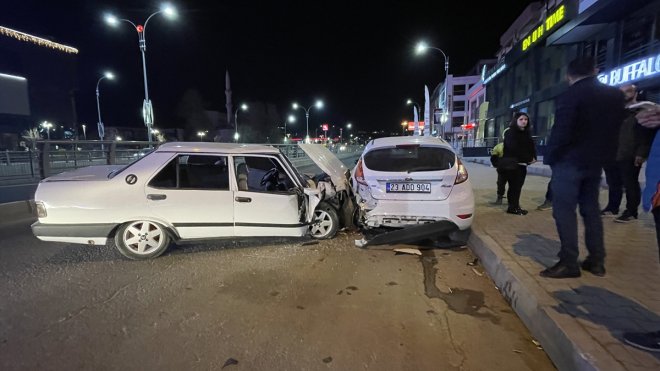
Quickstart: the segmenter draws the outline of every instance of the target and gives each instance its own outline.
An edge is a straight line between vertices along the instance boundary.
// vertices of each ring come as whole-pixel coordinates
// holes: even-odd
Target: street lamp
[[[401,124],[402,128],[402,135],[406,136],[405,135],[405,131],[407,126],[408,126],[408,122],[407,121],[403,121]]]
[[[155,15],[162,13],[167,17],[171,19],[176,17],[176,11],[174,7],[168,4],[163,4],[160,10],[153,13],[148,17],[143,25],[138,25],[127,19],[122,19],[110,14],[105,14],[105,22],[112,26],[117,26],[121,20],[122,21],[129,23],[135,28],[138,34],[139,46],[142,57],[143,75],[145,95],[142,112],[145,125],[147,127],[148,139],[150,147],[152,147],[152,133],[151,129],[153,124],[153,113],[152,104],[149,98],[148,89],[146,63],[146,59],[145,55],[146,49],[146,28],[149,21]]]
[[[82,124],[82,125],[84,140],[87,140],[86,135],[86,124]]]
[[[306,108],[306,107],[299,105],[298,104],[294,102],[292,105],[293,109],[297,109],[300,108],[304,110],[306,115],[306,143],[310,143],[309,132],[309,112],[312,107],[317,107],[315,108],[319,109],[323,108],[323,103],[321,100],[317,100],[315,104]]]
[[[284,120],[284,142],[288,141],[287,140],[287,122],[294,123],[295,121],[295,116],[290,114],[286,120]]]
[[[200,137],[200,142],[201,142],[203,138],[206,134],[206,133],[202,131],[198,131],[197,135]]]
[[[100,105],[100,98],[99,85],[102,80],[108,78],[106,79],[113,80],[115,75],[111,72],[106,71],[102,76],[98,79],[96,87],[96,95],[97,107],[98,119],[97,128],[100,140],[103,140],[104,136],[104,125],[101,118]],[[83,125],[83,131],[85,130]],[[86,139],[86,134],[84,138]]]
[[[46,129],[47,133],[47,139],[50,140],[50,128],[54,127],[53,126],[52,123],[48,122],[49,121],[44,121],[41,126]]]
[[[449,103],[447,99],[447,92],[449,87],[448,84],[448,76],[449,60],[447,55],[442,49],[428,45],[424,42],[419,42],[416,47],[416,54],[420,55],[424,53],[429,49],[433,49],[441,52],[444,58],[445,62],[445,86],[444,97],[445,107],[444,112],[450,112]],[[444,140],[444,123],[441,127],[441,135]],[[430,133],[433,133],[433,126],[431,126]],[[433,122],[431,120],[431,125]]]
[[[242,104],[235,110],[234,114],[235,122],[234,120],[235,125],[235,129],[234,140],[237,142],[239,138],[238,128],[237,115],[237,114],[240,108],[241,109],[244,111],[245,111],[249,108],[248,107],[244,102],[243,104]]]
[[[417,119],[419,119],[419,115],[421,115],[421,112],[419,104],[411,99],[407,99],[406,104],[408,105],[412,105],[417,108],[417,112],[418,116]],[[419,125],[417,122],[414,124]]]

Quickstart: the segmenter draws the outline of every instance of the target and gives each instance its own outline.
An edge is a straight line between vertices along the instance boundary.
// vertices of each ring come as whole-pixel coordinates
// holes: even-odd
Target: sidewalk
[[[549,279],[538,276],[541,270],[555,263],[560,244],[551,211],[536,211],[536,206],[542,203],[549,178],[538,176],[528,176],[522,192],[521,206],[531,212],[525,216],[505,214],[506,205],[496,206],[488,204],[495,199],[496,169],[474,163],[469,158],[467,166],[475,192],[476,214],[470,245],[499,289],[560,370],[660,370],[660,353],[645,352],[629,346],[622,341],[622,333],[626,331],[641,331],[660,330],[660,267],[652,217],[640,210],[640,220],[626,224],[614,223],[611,218],[604,219],[605,240],[608,256],[606,262],[607,275],[601,278],[586,272],[578,279]],[[580,257],[585,258],[582,224],[579,220]],[[607,190],[602,190],[601,203],[606,200]]]

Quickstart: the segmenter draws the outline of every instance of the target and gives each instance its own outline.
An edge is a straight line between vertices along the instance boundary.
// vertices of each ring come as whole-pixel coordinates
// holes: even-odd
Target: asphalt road
[[[352,244],[361,235],[343,231],[336,239],[305,245],[306,240],[232,241],[174,247],[154,261],[127,261],[111,248],[40,242],[30,235],[29,223],[21,222],[1,231],[0,250],[0,293],[0,370],[62,370],[81,369],[170,370],[203,369],[270,370],[364,369],[385,370],[545,370],[554,369],[546,355],[533,344],[532,338],[478,264],[467,249],[424,250],[422,256],[398,254],[390,250],[361,250]]]

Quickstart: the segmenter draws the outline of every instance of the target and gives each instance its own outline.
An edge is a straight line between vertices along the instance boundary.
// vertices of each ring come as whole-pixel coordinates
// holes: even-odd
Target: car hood
[[[106,181],[109,179],[108,175],[115,170],[125,167],[127,165],[99,165],[95,166],[90,166],[54,175],[43,180],[43,182],[60,181]]]
[[[331,177],[333,183],[337,191],[343,191],[349,189],[348,179],[347,179],[345,174],[348,169],[337,157],[324,146],[319,144],[308,144],[300,143],[299,146],[320,169]]]

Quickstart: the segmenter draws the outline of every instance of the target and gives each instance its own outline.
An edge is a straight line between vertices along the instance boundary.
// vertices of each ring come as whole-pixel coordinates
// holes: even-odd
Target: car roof
[[[389,137],[377,138],[370,141],[365,148],[365,152],[368,150],[373,148],[388,147],[407,144],[432,145],[444,147],[453,150],[453,148],[444,140],[438,137],[426,136],[395,136],[393,137]]]
[[[242,144],[228,143],[206,142],[168,142],[159,146],[155,152],[187,152],[210,153],[237,154],[278,154],[281,152],[276,148],[271,146],[255,144]]]

